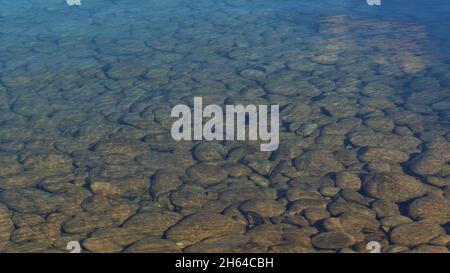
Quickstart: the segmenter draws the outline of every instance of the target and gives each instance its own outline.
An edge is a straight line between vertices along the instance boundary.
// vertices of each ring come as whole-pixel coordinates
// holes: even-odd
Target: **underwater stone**
[[[185,247],[194,244],[207,238],[220,237],[235,234],[243,234],[245,231],[245,226],[236,221],[235,221],[228,217],[223,215],[211,213],[197,213],[185,218],[167,231],[167,239],[174,241],[179,247]]]
[[[173,242],[165,239],[155,238],[149,237],[151,238],[146,238],[138,241],[134,243],[124,250],[125,253],[181,253],[181,249]]]
[[[363,187],[365,191],[371,196],[375,198],[382,199],[395,202],[401,202],[424,195],[428,189],[424,184],[417,180],[413,177],[405,175],[399,174],[380,173],[372,175],[364,182]]]
[[[398,226],[391,231],[390,237],[393,243],[410,247],[410,246],[414,246],[429,242],[432,239],[440,235],[445,234],[444,229],[440,226],[431,222],[425,221],[418,221],[420,222],[415,222],[403,224]]]
[[[350,246],[354,244],[355,242],[354,238],[349,234],[343,232],[339,232],[335,231],[337,232],[330,232],[322,233],[312,238],[312,244],[316,247],[324,249],[338,249]]]
[[[52,212],[56,211],[60,206],[60,199],[56,198],[52,194],[36,189],[18,189],[16,190],[5,190],[0,193],[0,201],[13,210],[25,213],[31,213],[45,215]]]
[[[137,214],[133,216],[123,224],[123,227],[127,229],[130,232],[134,233],[143,234],[147,236],[153,236],[160,237],[163,235],[164,231],[175,224],[182,218],[180,214],[174,212],[166,211],[160,211],[162,212],[154,211],[155,212],[149,211],[151,212],[142,212]]]
[[[179,188],[170,194],[170,199],[173,204],[183,209],[186,208],[198,208],[202,206],[206,202],[207,198],[205,190],[201,186],[195,185],[191,185],[187,184],[189,185],[184,185]]]
[[[415,200],[409,205],[408,209],[408,213],[413,219],[418,220],[429,220],[435,222],[439,224],[445,224],[450,221],[450,199],[444,198],[437,196],[427,196]]]
[[[207,185],[219,183],[227,177],[227,174],[223,168],[211,164],[203,163],[199,163],[189,168],[186,172],[189,176],[197,182],[202,185]]]
[[[145,66],[144,66],[138,62],[132,62],[134,61],[129,62],[125,61],[122,63],[113,63],[107,72],[108,76],[114,79],[118,79],[133,78],[140,76],[144,74],[146,70]]]
[[[285,209],[283,205],[281,203],[271,199],[255,198],[257,199],[252,199],[246,202],[240,206],[240,210],[244,212],[253,212],[258,214],[265,218],[269,217],[278,216],[284,213]]]
[[[8,241],[11,233],[14,229],[14,225],[10,217],[10,211],[4,206],[0,204],[0,240],[3,241]],[[0,245],[0,250],[1,248],[1,243]]]
[[[336,159],[330,151],[324,150],[314,150],[305,153],[299,157],[295,159],[294,163],[296,168],[301,171],[304,171],[317,176],[322,176],[330,172],[340,172],[343,168],[342,164]]]
[[[411,169],[415,174],[424,176],[436,174],[440,172],[445,164],[445,160],[444,159],[437,156],[432,152],[431,151],[427,151],[412,159],[410,163],[409,164]]]

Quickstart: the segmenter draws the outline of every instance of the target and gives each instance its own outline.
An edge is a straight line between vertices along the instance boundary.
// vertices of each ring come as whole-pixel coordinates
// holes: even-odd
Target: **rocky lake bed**
[[[0,219],[0,252],[65,252],[69,241],[79,241],[83,252],[226,252],[241,253],[368,252],[367,243],[375,241],[388,253],[413,252],[450,253],[450,65],[423,23],[407,20],[379,18],[352,11],[345,13],[337,3],[318,13],[319,4],[290,0],[279,8],[273,0],[169,1],[83,1],[82,6],[72,7],[53,0],[43,6],[33,1],[17,0],[8,11],[0,11]],[[192,105],[193,96],[202,96],[205,104],[280,105],[280,145],[275,152],[261,152],[259,141],[173,141],[170,132],[173,121],[169,111],[176,104]]]

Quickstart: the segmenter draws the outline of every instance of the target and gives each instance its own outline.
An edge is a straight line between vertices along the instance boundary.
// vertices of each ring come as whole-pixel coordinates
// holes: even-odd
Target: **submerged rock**
[[[25,168],[35,171],[45,171],[47,174],[56,172],[59,173],[65,173],[72,172],[73,167],[72,164],[72,159],[64,155],[54,154],[35,154],[37,155],[32,155],[26,158],[23,162]]]
[[[33,226],[27,227],[23,227],[15,230],[11,235],[11,240],[17,243],[32,242],[46,245],[50,245],[57,240],[60,235],[61,228],[59,224],[55,223],[42,223]]]
[[[139,213],[133,216],[122,225],[128,232],[133,233],[143,234],[147,236],[161,237],[166,229],[174,225],[182,218],[178,213],[166,211],[167,212],[145,212]]]
[[[333,155],[330,151],[324,150],[314,150],[305,153],[299,157],[295,159],[294,163],[296,168],[301,171],[304,171],[313,175],[322,176],[328,173],[333,172],[338,172],[343,170],[343,166]]]
[[[374,147],[395,149],[406,150],[410,149],[411,150],[415,149],[421,142],[420,140],[414,137],[410,136],[399,136],[391,134],[380,134],[382,133],[369,134],[361,133],[363,134],[358,134],[351,136],[350,141],[353,145],[360,147]]]
[[[419,245],[428,242],[432,239],[440,235],[445,234],[444,229],[440,226],[431,222],[425,221],[418,221],[420,222],[415,222],[403,224],[398,226],[391,232],[390,237],[393,243],[410,247]]]
[[[409,205],[408,210],[410,216],[416,220],[429,220],[435,222],[439,224],[445,224],[450,221],[450,201],[448,198],[444,198],[436,196],[427,196],[415,200]]]
[[[436,155],[429,151],[428,151],[414,158],[410,163],[411,170],[416,174],[419,175],[424,176],[438,174],[442,169],[445,164],[446,163],[444,159]]]
[[[424,184],[417,180],[413,177],[405,175],[399,174],[381,173],[379,174],[371,175],[363,184],[364,191],[372,197],[386,200],[396,202],[401,202],[405,201],[422,196],[426,193],[428,189]]]
[[[406,153],[398,150],[392,149],[379,148],[373,147],[374,148],[371,147],[364,151],[360,157],[360,159],[366,162],[384,162],[399,163],[408,161],[409,157],[410,156]]]
[[[125,249],[124,253],[180,253],[181,249],[173,242],[169,240],[150,237],[151,238],[146,238],[136,242],[131,245]]]
[[[202,185],[207,185],[219,183],[227,177],[227,175],[226,171],[222,168],[218,166],[210,164],[203,163],[199,163],[191,167],[186,171],[188,175],[198,183]]]
[[[50,193],[35,189],[20,189],[18,190],[5,190],[0,193],[0,201],[10,208],[16,211],[26,213],[31,213],[45,215],[55,211],[61,206],[61,199],[56,198]]]
[[[335,231],[337,232],[328,232],[322,233],[312,238],[312,243],[315,247],[323,249],[339,249],[347,247],[352,245],[355,243],[355,239],[349,234],[343,232],[339,232]]]
[[[170,198],[171,201],[174,205],[183,209],[190,208],[200,208],[207,200],[206,192],[201,186],[195,185],[183,185],[178,189],[171,193]]]
[[[302,136],[305,137],[309,136],[314,133],[314,131],[318,128],[318,124],[314,123],[306,123],[302,125],[301,125],[297,131],[296,132],[297,134]]]
[[[11,233],[14,229],[14,225],[10,217],[10,213],[8,209],[2,205],[0,205],[0,241],[8,241]],[[0,245],[0,251],[1,249],[1,243]]]
[[[87,239],[83,240],[82,244],[84,248],[91,252],[108,253],[120,252],[127,246],[141,239],[144,235],[137,233],[130,232],[124,228],[108,228],[97,230],[91,234],[89,236]]]
[[[123,61],[125,62],[120,63],[116,63],[112,64],[107,73],[108,76],[115,79],[134,78],[140,76],[144,74],[146,70],[142,63],[132,61],[130,62]]]
[[[256,198],[257,199],[253,199],[246,202],[240,206],[240,210],[244,212],[254,212],[263,217],[269,217],[278,216],[282,214],[285,210],[284,206],[279,202],[276,201],[272,199]]]
[[[166,232],[167,239],[174,241],[179,246],[183,248],[194,244],[207,238],[222,237],[222,236],[242,234],[245,232],[245,226],[236,221],[235,221],[228,217],[223,215],[212,213],[196,213],[185,218]]]

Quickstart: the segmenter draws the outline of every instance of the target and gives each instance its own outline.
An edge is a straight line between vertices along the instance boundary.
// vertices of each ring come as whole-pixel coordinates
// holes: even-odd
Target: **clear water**
[[[449,2],[442,0],[420,1],[382,1],[381,6],[368,6],[364,0],[330,1],[220,0],[216,1],[82,0],[82,6],[68,6],[64,0],[0,0],[0,252],[66,251],[68,241],[80,241],[84,251],[99,252],[141,251],[248,252],[366,251],[365,244],[373,240],[381,242],[384,251],[448,251],[447,246],[429,243],[433,237],[450,232],[447,205],[427,207],[429,215],[440,215],[425,237],[408,243],[401,240],[402,230],[386,224],[384,218],[403,216],[415,223],[425,217],[411,212],[411,202],[424,195],[439,196],[432,203],[448,204],[450,181],[450,71]],[[282,121],[280,149],[273,153],[258,152],[254,142],[173,142],[170,135],[170,108],[179,103],[192,104],[194,96],[202,96],[205,103],[230,104],[280,104]],[[410,177],[428,189],[399,199],[394,192],[375,193],[357,183],[369,183],[371,175],[384,173]],[[325,247],[317,237],[334,230],[328,226],[331,216],[344,223],[345,234],[327,239]],[[376,223],[354,231],[347,227],[367,222],[367,216]],[[204,222],[200,231],[189,218],[193,215]],[[417,158],[429,153],[433,158],[417,164]],[[355,224],[343,219],[342,213],[354,216]],[[382,214],[380,210],[389,210],[389,204],[396,208],[392,214]],[[342,201],[349,205],[342,211],[334,207]],[[374,147],[382,148],[369,157],[367,150]],[[353,139],[357,133],[366,136],[363,142]],[[236,228],[230,228],[227,221],[235,222]],[[407,228],[403,228],[413,235],[415,230]]]

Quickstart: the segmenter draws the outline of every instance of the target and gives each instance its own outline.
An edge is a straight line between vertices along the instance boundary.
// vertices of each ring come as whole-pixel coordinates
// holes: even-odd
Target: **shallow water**
[[[381,6],[368,6],[364,0],[339,1],[207,0],[128,1],[82,0],[82,6],[69,6],[62,0],[15,0],[0,6],[0,252],[30,252],[65,251],[68,241],[80,242],[84,252],[283,252],[365,252],[368,241],[380,242],[383,252],[447,252],[450,232],[450,39],[448,35],[450,6],[447,1],[382,1]],[[281,109],[280,146],[276,152],[259,152],[259,141],[172,141],[170,130],[174,119],[170,117],[171,108],[180,103],[192,105],[194,96],[201,96],[205,104],[279,104]]]

